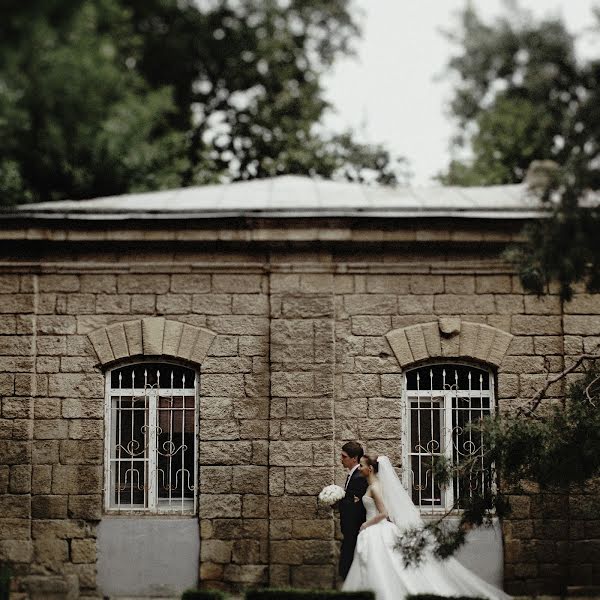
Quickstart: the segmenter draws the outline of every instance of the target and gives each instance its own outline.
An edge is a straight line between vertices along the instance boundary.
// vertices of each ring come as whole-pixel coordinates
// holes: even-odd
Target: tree
[[[38,1],[23,3],[11,0],[0,27],[0,136],[5,142],[0,149],[0,203],[67,198],[76,199],[124,192],[293,173],[396,182],[400,172],[384,148],[358,143],[350,133],[324,135],[317,128],[328,106],[322,96],[321,77],[338,56],[349,53],[359,30],[351,11],[351,0],[225,0],[197,3],[190,0],[160,0]]]
[[[581,61],[575,54],[575,40],[559,19],[534,20],[514,2],[509,2],[509,13],[490,25],[482,22],[470,4],[462,14],[460,30],[454,37],[460,52],[450,60],[450,67],[459,77],[451,109],[461,132],[454,141],[456,149],[469,150],[472,156],[467,160],[454,159],[440,179],[446,184],[471,185],[521,183],[527,177],[529,192],[538,198],[546,214],[526,227],[523,244],[509,249],[505,256],[515,262],[525,288],[542,295],[551,281],[559,281],[562,299],[570,299],[575,282],[584,282],[590,291],[600,290],[600,210],[596,192],[600,184],[600,60]],[[441,558],[451,555],[462,545],[470,528],[507,514],[506,492],[518,489],[524,480],[534,481],[544,489],[566,491],[600,475],[600,348],[578,358],[561,373],[547,377],[547,382],[516,414],[500,414],[470,426],[483,434],[486,464],[494,464],[502,483],[491,498],[474,491],[458,501],[463,510],[458,528],[448,528],[445,516],[423,528],[408,530],[398,544],[407,563],[419,562],[425,548],[430,548]],[[430,456],[437,482],[466,476],[479,465],[468,460],[457,466]],[[557,405],[545,397],[551,385],[582,369],[579,380],[567,388],[563,403]]]
[[[563,299],[571,298],[573,283],[583,280],[591,292],[600,289],[600,242],[596,233],[600,224],[600,213],[597,203],[590,202],[590,193],[600,186],[600,58],[583,60],[576,55],[575,37],[559,18],[536,20],[516,3],[507,1],[507,13],[491,24],[482,21],[471,4],[462,13],[458,32],[449,35],[459,48],[448,64],[458,79],[450,109],[457,122],[460,133],[454,140],[454,151],[470,152],[470,159],[454,159],[446,172],[438,176],[443,183],[455,185],[479,185],[521,183],[533,161],[555,161],[560,167],[541,185],[536,185],[532,192],[538,195],[548,215],[527,227],[525,244],[509,252],[508,257],[516,262],[523,282],[528,289],[541,294],[552,280],[559,281]],[[595,13],[600,25],[600,10]]]

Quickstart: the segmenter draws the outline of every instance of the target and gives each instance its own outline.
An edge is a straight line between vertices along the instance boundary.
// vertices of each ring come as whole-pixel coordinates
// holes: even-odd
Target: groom
[[[341,578],[345,579],[351,566],[360,526],[366,521],[366,512],[362,500],[368,486],[367,480],[361,476],[358,469],[360,459],[364,454],[362,446],[357,441],[349,441],[342,446],[341,457],[342,466],[349,470],[345,485],[346,495],[339,503],[340,523],[343,540],[341,546],[339,564],[339,574]]]

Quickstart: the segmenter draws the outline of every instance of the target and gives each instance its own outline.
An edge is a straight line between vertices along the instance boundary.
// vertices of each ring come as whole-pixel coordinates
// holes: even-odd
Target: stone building
[[[82,201],[28,205],[1,216],[0,315],[0,558],[14,563],[16,598],[89,598],[144,595],[167,596],[190,584],[236,588],[259,585],[334,586],[337,546],[333,512],[317,507],[316,495],[325,484],[344,481],[338,450],[344,441],[358,438],[370,453],[390,455],[425,513],[443,511],[464,481],[442,489],[430,480],[423,452],[451,453],[467,445],[460,428],[471,419],[494,410],[511,410],[532,395],[550,372],[561,372],[565,360],[591,350],[600,342],[600,297],[581,293],[565,304],[554,292],[539,298],[525,292],[500,252],[537,213],[523,187],[414,190],[381,190],[296,177]],[[532,488],[511,498],[513,514],[495,529],[475,532],[460,559],[487,578],[502,583],[509,593],[559,595],[572,586],[600,585],[600,518],[596,487],[553,496]],[[481,470],[481,485],[490,485],[489,472]],[[560,399],[561,383],[549,392]]]

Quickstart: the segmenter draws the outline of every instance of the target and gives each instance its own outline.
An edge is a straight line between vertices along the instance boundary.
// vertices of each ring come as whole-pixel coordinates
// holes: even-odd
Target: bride
[[[369,486],[363,500],[368,519],[361,527],[351,568],[342,588],[345,591],[373,590],[377,600],[398,600],[410,594],[427,594],[476,596],[493,600],[506,600],[511,597],[484,581],[453,558],[440,560],[427,553],[418,566],[405,567],[401,553],[394,548],[401,530],[424,525],[420,515],[401,483],[388,457],[382,455],[376,459],[364,455],[360,461],[360,473],[368,480]]]

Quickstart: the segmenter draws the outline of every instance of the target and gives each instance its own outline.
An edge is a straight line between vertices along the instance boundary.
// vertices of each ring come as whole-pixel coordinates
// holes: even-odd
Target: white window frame
[[[144,514],[160,514],[196,515],[198,507],[198,469],[199,447],[199,383],[200,373],[197,369],[189,365],[167,360],[158,360],[148,358],[125,364],[116,365],[105,372],[105,412],[104,484],[104,508],[107,513]],[[193,503],[185,497],[168,499],[158,498],[157,489],[158,454],[157,448],[158,414],[157,398],[165,392],[173,397],[194,397],[193,417],[194,421],[194,446]],[[148,424],[149,440],[147,454],[147,468],[144,496],[146,505],[120,504],[120,497],[114,502],[114,472],[110,465],[118,461],[113,456],[112,442],[116,437],[116,421],[114,414],[113,399],[134,396],[141,397],[145,395],[148,402]],[[129,367],[141,366],[149,363],[167,367],[172,366],[185,368],[194,372],[194,386],[182,388],[161,387],[160,389],[152,387],[112,388],[111,384],[113,371]],[[127,462],[132,459],[120,459]]]
[[[409,372],[423,368],[442,369],[446,367],[461,366],[485,372],[489,378],[489,389],[480,391],[475,389],[457,391],[466,393],[460,397],[489,397],[489,415],[494,416],[496,408],[494,372],[487,366],[465,362],[448,360],[448,361],[417,365],[404,371],[401,404],[402,421],[401,442],[402,461],[405,466],[402,471],[404,486],[412,496],[414,474],[413,476],[411,457],[417,453],[411,453],[411,402],[418,396],[423,400],[431,401],[433,397],[443,399],[443,417],[441,425],[441,440],[443,447],[439,452],[452,462],[452,438],[452,399],[457,397],[456,390],[451,388],[443,390],[423,390],[419,393],[415,390],[408,390],[407,381],[407,376]],[[454,483],[452,479],[447,485],[441,488],[441,505],[437,506],[433,504],[416,504],[421,512],[433,514],[446,513],[455,503]],[[495,482],[492,480],[492,492],[495,488]]]

